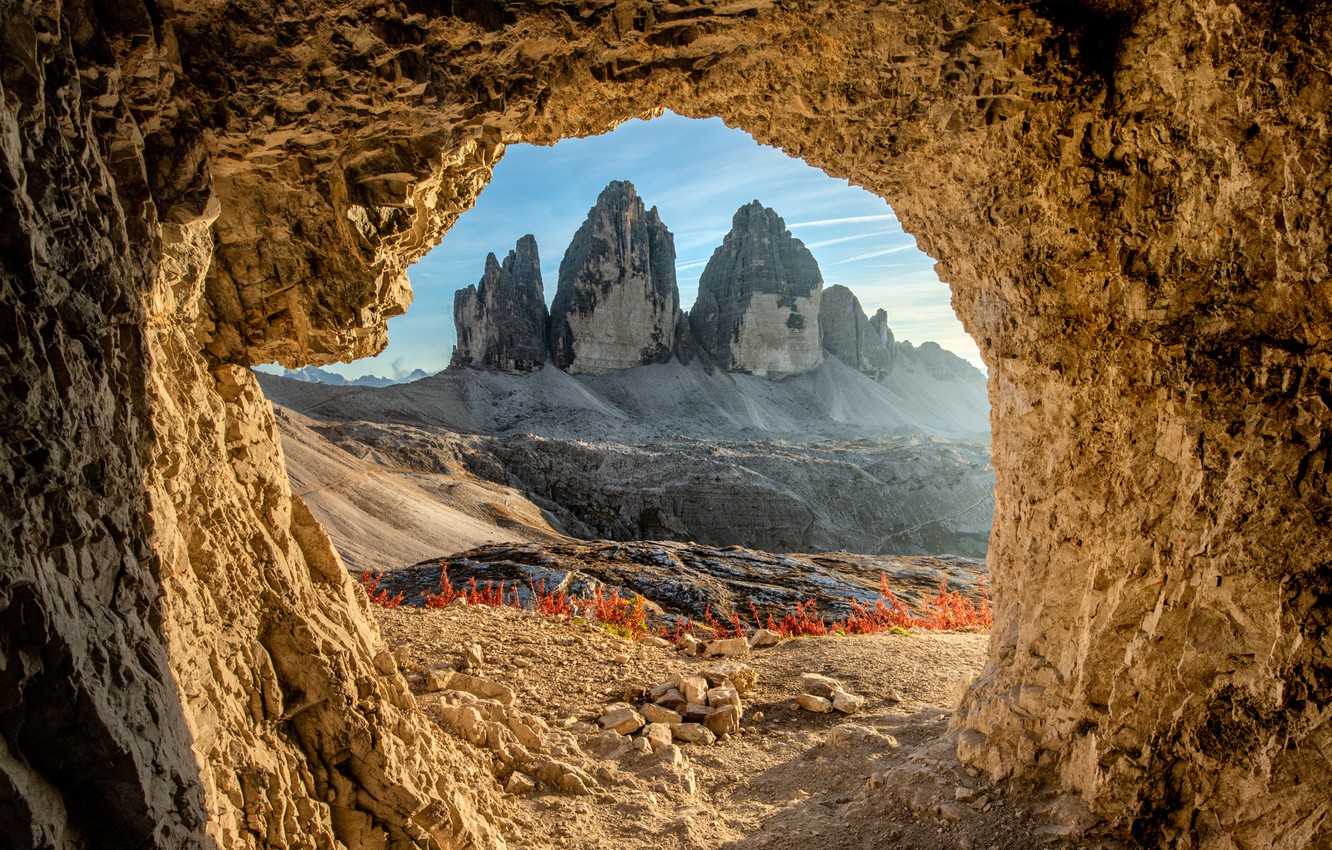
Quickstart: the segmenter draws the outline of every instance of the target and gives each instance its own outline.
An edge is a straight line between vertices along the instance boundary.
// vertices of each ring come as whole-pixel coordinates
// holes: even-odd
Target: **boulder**
[[[737,691],[734,687],[726,686],[719,686],[709,690],[707,694],[707,702],[708,706],[713,708],[725,705],[732,705],[738,708],[742,705]]]
[[[735,705],[727,704],[714,709],[709,712],[704,720],[704,724],[707,729],[716,735],[732,734],[739,730],[742,711]]]
[[[641,712],[648,724],[664,724],[670,726],[678,725],[683,722],[683,717],[679,713],[656,704],[649,703],[643,706]]]
[[[711,686],[729,685],[735,688],[742,697],[756,686],[757,674],[751,666],[740,662],[718,662],[704,668],[699,672]]]
[[[676,740],[686,743],[694,743],[711,744],[715,742],[716,736],[706,727],[699,723],[685,723],[673,728],[673,734]]]
[[[747,638],[739,637],[725,639],[708,641],[704,646],[703,655],[708,656],[715,656],[736,657],[750,654]]]
[[[602,727],[622,735],[629,735],[643,727],[645,723],[644,717],[631,706],[622,703],[608,706],[606,712],[599,718],[599,722]]]
[[[816,713],[829,713],[833,711],[833,707],[831,701],[823,697],[813,695],[804,692],[797,697],[797,704],[799,708]]]
[[[845,690],[837,680],[820,674],[810,673],[801,673],[799,685],[801,692],[829,699],[836,693]]]
[[[673,737],[673,727],[665,723],[649,723],[643,730],[642,735],[648,742],[652,750],[656,751],[671,744]]]
[[[707,680],[700,676],[692,676],[684,674],[678,674],[671,679],[688,703],[705,703],[708,686]]]
[[[843,691],[836,691],[831,698],[831,702],[834,709],[839,712],[846,714],[853,714],[859,711],[865,701],[864,697]]]
[[[756,630],[749,640],[750,649],[767,648],[779,644],[783,639],[780,633],[766,628],[761,628]]]

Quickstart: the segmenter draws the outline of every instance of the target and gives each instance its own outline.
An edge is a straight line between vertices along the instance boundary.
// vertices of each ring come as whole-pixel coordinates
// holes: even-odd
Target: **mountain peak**
[[[803,243],[791,236],[779,214],[756,200],[737,209],[731,230],[710,258],[700,278],[698,299],[690,313],[690,326],[699,345],[721,369],[766,374],[797,374],[812,370],[823,360],[818,319],[823,281],[816,261]]]
[[[647,211],[632,184],[627,181],[612,181],[602,192],[570,244],[561,263],[557,291],[551,307],[551,339],[554,364],[570,372],[598,372],[669,360],[674,352],[681,318],[676,278],[674,238],[655,210]]]

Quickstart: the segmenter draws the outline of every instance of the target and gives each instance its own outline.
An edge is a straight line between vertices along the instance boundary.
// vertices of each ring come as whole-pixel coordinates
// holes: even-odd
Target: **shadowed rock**
[[[485,272],[479,283],[456,292],[454,300],[454,318],[458,339],[450,365],[455,367],[466,366],[515,372],[535,371],[541,368],[546,361],[548,313],[545,303],[536,239],[530,234],[521,238],[500,266],[493,253],[487,256]]]
[[[847,365],[875,378],[881,378],[891,372],[894,359],[893,336],[887,325],[886,310],[878,310],[873,322],[867,317],[855,295],[846,286],[834,285],[824,290],[819,311],[819,325],[824,350]]]

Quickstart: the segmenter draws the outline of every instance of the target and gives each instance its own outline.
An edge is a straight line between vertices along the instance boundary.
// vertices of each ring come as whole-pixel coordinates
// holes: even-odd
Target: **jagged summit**
[[[674,239],[654,207],[648,210],[629,181],[613,181],[603,190],[566,251],[560,266],[558,286],[551,310],[551,354],[556,366],[571,372],[599,372],[670,360],[676,347],[677,329],[682,320],[676,276]]]
[[[479,283],[455,292],[454,311],[457,339],[450,366],[483,368],[519,372],[540,369],[547,359],[549,317],[545,302],[536,238],[530,234],[522,237],[501,265],[493,252],[487,256],[485,271]]]
[[[823,281],[816,260],[800,240],[792,236],[779,214],[756,200],[739,208],[733,217],[732,228],[711,257],[700,278],[698,299],[690,312],[690,326],[701,350],[714,363],[725,370],[767,374],[800,374],[815,367],[823,360],[818,319]]]
[[[711,256],[700,279],[698,299],[687,317],[680,310],[673,237],[655,207],[648,208],[629,181],[613,181],[604,188],[562,257],[556,294],[550,311],[545,308],[537,244],[533,235],[523,236],[502,264],[491,254],[480,282],[456,293],[454,310],[459,340],[450,366],[513,372],[537,371],[547,362],[570,374],[601,374],[656,363],[701,361],[707,368],[773,378],[811,373],[829,357],[881,383],[900,370],[920,404],[946,406],[945,393],[920,395],[920,378],[966,383],[982,397],[984,378],[978,370],[930,342],[918,347],[896,341],[882,308],[870,319],[854,294],[843,285],[825,287],[816,259],[776,212],[756,199],[735,211],[731,229]]]

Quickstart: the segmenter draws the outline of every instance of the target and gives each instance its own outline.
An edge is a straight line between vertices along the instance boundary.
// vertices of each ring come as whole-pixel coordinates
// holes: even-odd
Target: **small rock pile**
[[[683,653],[690,656],[727,657],[738,657],[748,655],[750,650],[773,647],[782,642],[783,638],[779,632],[765,628],[759,628],[749,638],[737,637],[709,640],[702,640],[690,634],[684,634],[677,644]]]
[[[866,701],[864,697],[846,691],[839,681],[823,675],[812,673],[802,673],[800,679],[800,693],[796,701],[797,708],[816,713],[829,713],[835,711],[845,714],[853,714],[859,711]]]
[[[754,689],[757,674],[749,666],[733,662],[714,665],[693,673],[680,673],[646,691],[644,703],[638,708],[626,701],[608,705],[599,722],[603,729],[634,738],[634,746],[645,751],[656,751],[671,743],[711,744],[720,738],[740,731],[743,714],[742,696]]]
[[[530,792],[541,783],[554,790],[577,795],[590,794],[598,785],[597,780],[581,766],[563,757],[579,752],[575,735],[561,729],[553,729],[542,719],[517,708],[515,693],[509,686],[480,676],[457,671],[446,663],[427,669],[414,665],[407,678],[429,693],[439,693],[438,716],[460,737],[476,746],[490,750],[493,756],[492,771],[508,792],[518,794]],[[484,652],[478,644],[468,644],[463,650],[459,666],[478,674],[484,667]],[[405,653],[392,659],[394,663],[409,664]]]

